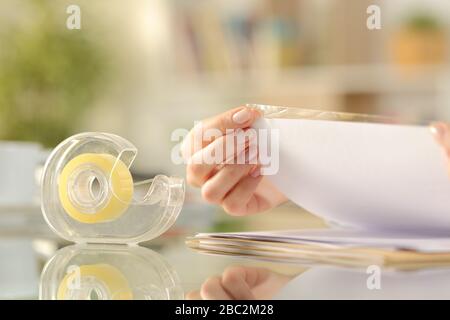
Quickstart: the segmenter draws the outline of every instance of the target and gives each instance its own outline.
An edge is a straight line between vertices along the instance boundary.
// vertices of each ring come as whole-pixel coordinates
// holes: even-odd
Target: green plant
[[[0,35],[0,139],[37,141],[48,147],[55,145],[74,131],[83,111],[90,107],[101,88],[108,68],[108,64],[103,54],[103,48],[88,36],[89,31],[79,30],[68,30],[64,23],[64,12],[56,14],[52,7],[52,1],[33,0],[28,2],[32,7],[33,12],[41,13],[33,17],[31,25],[16,24],[9,27],[8,32]]]
[[[434,31],[440,29],[441,25],[438,20],[433,14],[423,11],[416,11],[406,17],[405,22],[406,28],[417,31]]]

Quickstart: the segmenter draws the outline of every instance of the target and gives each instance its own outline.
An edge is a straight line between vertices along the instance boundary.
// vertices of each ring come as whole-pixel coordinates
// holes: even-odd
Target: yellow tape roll
[[[113,220],[121,216],[128,207],[133,195],[133,182],[131,174],[128,168],[122,161],[111,155],[105,154],[86,153],[78,156],[70,160],[64,168],[59,178],[59,183],[58,188],[60,201],[62,206],[69,216],[78,221],[84,223],[99,223]],[[96,198],[89,199],[92,209],[84,209],[74,199],[74,194],[80,190],[73,189],[83,189],[85,193],[88,186],[78,186],[72,181],[76,180],[76,175],[81,172],[88,175],[93,171],[100,178],[105,181],[102,187],[104,194],[100,204],[96,205]],[[113,165],[117,162],[116,166]]]
[[[57,297],[58,300],[74,299],[72,293],[81,292],[82,289],[96,289],[107,296],[99,298],[114,300],[129,300],[133,299],[133,294],[131,289],[127,280],[121,272],[113,266],[106,264],[97,264],[93,265],[81,265],[78,270],[65,275],[58,288]],[[88,288],[83,288],[84,284],[83,281],[89,281]],[[86,300],[91,296],[85,296]],[[91,292],[84,292],[88,294]]]

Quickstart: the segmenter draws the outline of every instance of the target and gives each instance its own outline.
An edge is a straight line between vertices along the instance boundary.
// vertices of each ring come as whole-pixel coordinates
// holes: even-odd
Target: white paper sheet
[[[340,224],[357,227],[362,229],[419,232],[433,236],[440,235],[450,235],[450,180],[447,170],[447,162],[443,151],[434,140],[427,127],[334,121],[293,119],[261,119],[255,124],[255,128],[270,128],[279,130],[279,172],[269,178],[289,199],[315,214]]]

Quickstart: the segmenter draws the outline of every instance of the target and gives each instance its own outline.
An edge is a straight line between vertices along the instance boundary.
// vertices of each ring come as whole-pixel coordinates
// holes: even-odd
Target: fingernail
[[[444,124],[438,123],[434,123],[436,124],[432,124],[430,128],[431,133],[439,140],[443,140],[446,133],[446,127]]]
[[[250,176],[254,178],[256,178],[260,176],[261,172],[260,173],[260,169],[259,167],[255,167],[250,173]]]
[[[242,124],[250,120],[251,116],[251,111],[246,108],[243,109],[235,113],[232,117],[233,121],[238,124]]]
[[[431,124],[431,129],[430,127],[431,132],[434,136],[437,139],[441,142],[444,142],[445,140],[450,138],[450,134],[447,124],[438,122],[436,123]]]

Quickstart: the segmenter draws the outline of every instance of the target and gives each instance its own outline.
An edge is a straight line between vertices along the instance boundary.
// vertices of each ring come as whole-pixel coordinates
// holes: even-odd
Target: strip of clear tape
[[[394,124],[398,124],[421,125],[422,123],[405,122],[398,118],[375,115],[354,113],[334,111],[309,109],[305,108],[291,107],[256,104],[246,104],[247,107],[255,109],[261,112],[266,119],[302,119],[317,120],[336,121],[359,122]]]

